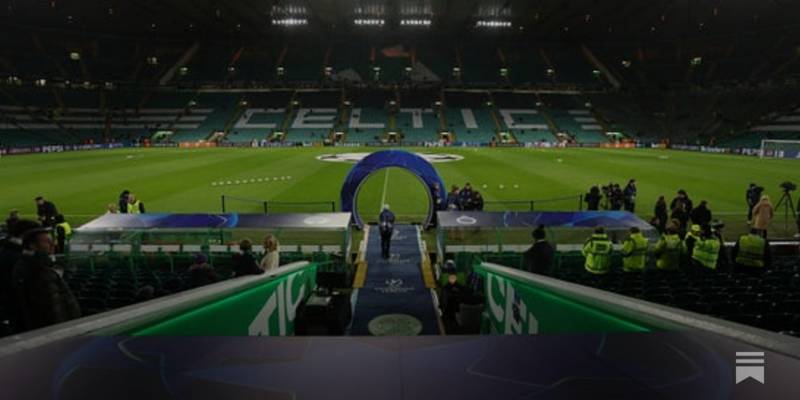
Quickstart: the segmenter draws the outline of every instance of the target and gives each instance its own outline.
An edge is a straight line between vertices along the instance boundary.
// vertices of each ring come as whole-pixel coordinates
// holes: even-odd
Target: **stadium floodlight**
[[[83,83],[83,88],[87,90],[92,88],[92,85],[90,81],[86,81],[84,82]]]
[[[325,76],[331,76],[332,74],[333,68],[328,66],[324,68],[324,72]]]
[[[632,64],[631,61],[627,60],[623,60],[622,63],[621,63],[624,68],[630,68]]]
[[[46,86],[46,80],[44,79],[38,79],[34,81],[35,86],[42,87]]]
[[[538,107],[542,107],[543,105],[544,104],[540,101],[536,101],[535,106]]]
[[[504,77],[508,77],[508,69],[506,68],[501,68],[500,71],[500,76],[506,78]]]
[[[461,75],[461,68],[459,67],[453,67],[452,70],[452,76],[455,78],[459,78]]]
[[[556,72],[553,68],[548,68],[546,71],[547,76],[554,76]]]
[[[592,72],[593,76],[596,78],[600,78],[601,76],[601,71],[597,69],[594,69]]]
[[[189,71],[188,67],[184,66],[183,66],[179,68],[179,73],[182,77],[183,76],[187,75]]]
[[[278,76],[283,76],[285,73],[285,68],[282,66],[280,66],[276,68],[276,72]]]
[[[72,61],[78,61],[82,58],[81,57],[80,53],[76,52],[70,52],[69,57]]]
[[[403,19],[399,22],[401,26],[422,27],[426,27],[430,26],[432,21],[429,19]]]
[[[497,20],[477,20],[475,26],[481,28],[495,28],[493,29],[502,28],[511,28],[512,26],[511,21]]]
[[[406,66],[404,69],[406,73],[411,73],[413,69],[411,66]]]
[[[690,65],[693,66],[698,66],[702,64],[702,57],[695,57],[690,61]]]
[[[271,20],[272,25],[289,27],[292,26],[304,26],[308,24],[308,19],[306,18],[286,17],[288,18],[275,18]]]
[[[228,73],[234,73],[236,70],[235,66],[229,66],[227,69]]]
[[[352,104],[351,103],[349,100],[345,100],[343,103],[344,106],[348,107]]]
[[[187,105],[190,108],[195,107],[197,104],[197,102],[193,100],[190,100]]]
[[[584,105],[586,108],[590,108],[592,107],[592,103],[588,101],[587,102],[586,101]]]
[[[152,57],[147,57],[146,60],[147,64],[152,65],[158,65],[158,58],[154,56],[150,56]]]
[[[248,101],[244,100],[243,100],[239,102],[239,106],[242,107],[247,107],[249,105]]]
[[[390,106],[394,106],[396,105],[396,101],[394,100],[390,100],[389,103]]]
[[[105,89],[108,90],[113,90],[114,88],[114,84],[111,82],[105,82],[104,85]]]
[[[438,107],[442,106],[442,102],[438,100],[434,102],[434,106]]]
[[[354,24],[360,26],[382,26],[385,24],[385,20],[380,18],[358,18],[354,20]]]

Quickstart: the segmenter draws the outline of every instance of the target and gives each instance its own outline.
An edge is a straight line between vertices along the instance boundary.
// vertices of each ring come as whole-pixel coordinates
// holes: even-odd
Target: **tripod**
[[[776,211],[783,206],[784,210],[784,229],[787,233],[789,230],[789,216],[791,215],[793,219],[796,223],[800,225],[800,221],[797,220],[797,214],[791,194],[791,190],[784,190],[783,195],[775,207]]]

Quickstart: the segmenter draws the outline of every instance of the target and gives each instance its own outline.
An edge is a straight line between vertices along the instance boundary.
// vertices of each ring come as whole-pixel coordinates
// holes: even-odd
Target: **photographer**
[[[622,190],[618,184],[613,184],[611,187],[610,197],[609,199],[610,209],[616,211],[621,210],[623,206],[624,199],[624,195]]]
[[[749,187],[746,192],[746,200],[748,207],[748,215],[747,220],[749,225],[752,221],[753,209],[757,205],[759,201],[764,188],[759,186],[754,183],[750,183]]]
[[[587,204],[587,211],[595,211],[599,210],[599,206],[601,199],[600,189],[596,186],[590,188],[589,192],[585,194],[584,200]]]

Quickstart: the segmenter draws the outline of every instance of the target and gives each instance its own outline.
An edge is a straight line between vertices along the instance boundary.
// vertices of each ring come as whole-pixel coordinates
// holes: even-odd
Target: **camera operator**
[[[752,221],[753,208],[757,205],[760,200],[761,195],[764,189],[765,188],[761,187],[754,183],[750,183],[749,187],[746,192],[746,200],[748,207],[748,213],[747,220],[749,225]]]
[[[599,188],[596,185],[590,188],[589,192],[585,194],[584,200],[587,204],[587,211],[596,211],[599,209],[599,205],[601,200],[601,196]]]

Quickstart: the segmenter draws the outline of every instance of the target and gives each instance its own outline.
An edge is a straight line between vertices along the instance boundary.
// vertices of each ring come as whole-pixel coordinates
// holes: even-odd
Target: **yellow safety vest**
[[[754,267],[764,267],[764,257],[766,242],[764,238],[755,234],[743,235],[739,240],[739,247],[737,256],[735,260],[736,263],[743,266]]]
[[[583,247],[582,254],[586,257],[585,268],[588,272],[595,274],[605,274],[609,272],[611,264],[612,243],[606,234],[593,234]]]
[[[623,243],[623,270],[627,272],[640,271],[644,269],[646,264],[646,256],[649,244],[647,239],[640,233],[634,233]]]
[[[709,238],[705,239],[701,238],[695,243],[692,259],[698,262],[703,266],[710,269],[715,270],[717,266],[717,261],[719,256],[720,246],[719,240],[715,238]]]
[[[65,238],[70,238],[72,233],[71,225],[67,222],[63,222],[56,225],[56,228],[60,227],[62,228],[64,232]]]
[[[680,267],[682,255],[686,252],[686,247],[684,243],[677,234],[666,234],[661,237],[654,250],[654,253],[657,258],[656,267],[663,270],[674,270]]]
[[[141,202],[138,200],[133,203],[129,203],[128,206],[128,214],[140,214],[140,208]]]

